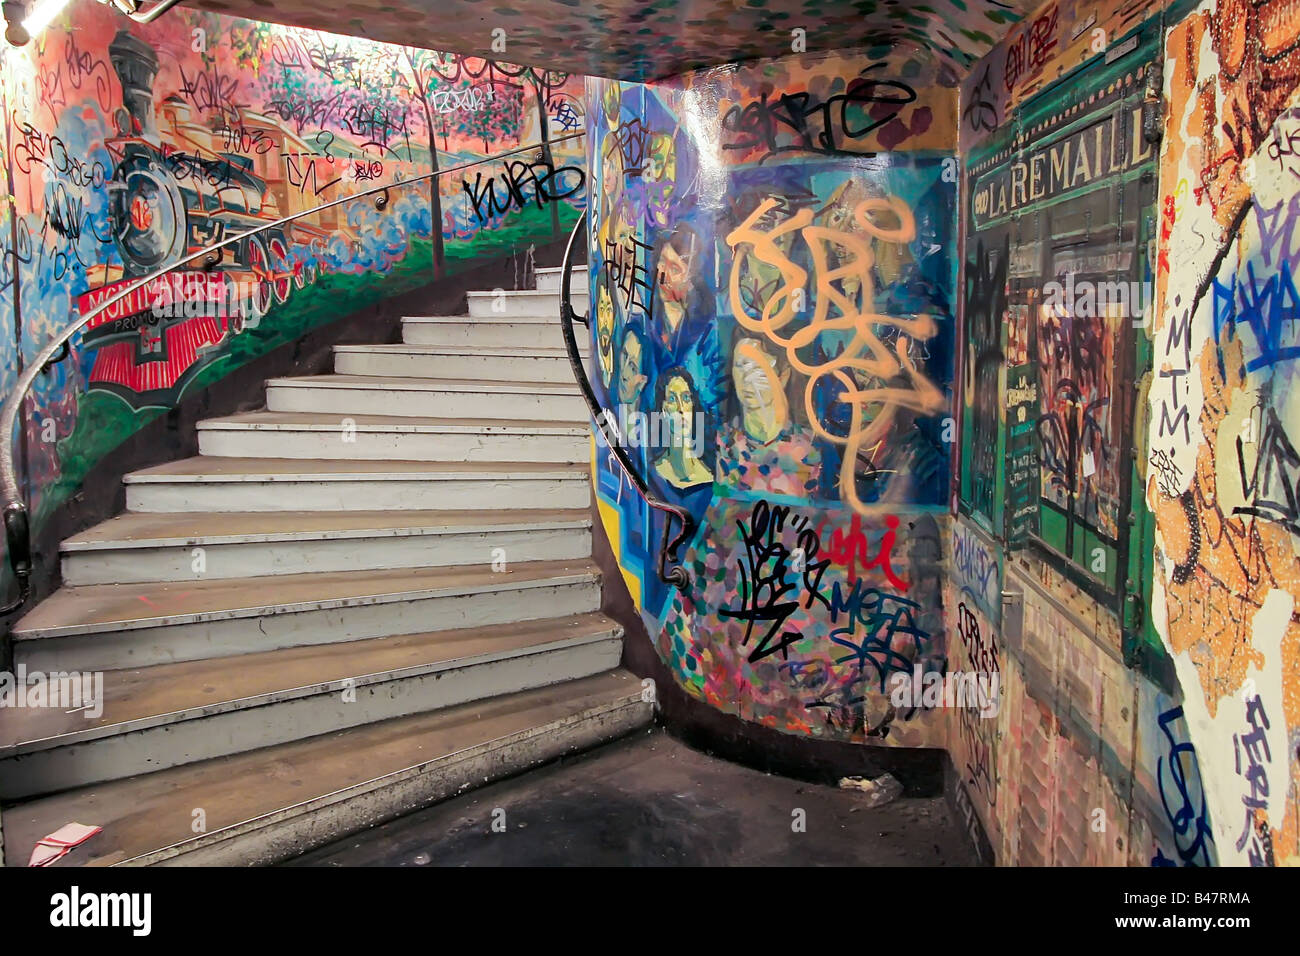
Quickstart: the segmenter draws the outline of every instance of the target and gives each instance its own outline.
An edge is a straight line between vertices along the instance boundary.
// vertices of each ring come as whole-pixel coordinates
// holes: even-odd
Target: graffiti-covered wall
[[[6,185],[13,202],[0,211],[0,382],[7,393],[19,368],[67,324],[157,268],[238,233],[358,193],[583,128],[583,85],[580,77],[178,9],[150,25],[135,25],[107,5],[80,0],[28,46],[3,50],[3,126]],[[562,236],[586,203],[581,143],[559,144],[549,157],[530,152],[392,192],[382,210],[369,200],[334,206],[230,247],[214,269],[187,268],[101,313],[77,340],[71,356],[46,375],[22,420],[22,476],[37,525],[76,488],[93,463],[184,397],[314,327],[481,261]]]
[[[699,525],[683,556],[694,583],[686,594],[661,584],[656,570],[663,515],[646,507],[602,442],[593,465],[600,511],[625,579],[664,661],[685,691],[723,711],[789,733],[861,742],[939,744],[943,733],[924,707],[891,703],[893,681],[942,672],[946,646],[939,566],[949,482],[956,280],[956,98],[928,57],[869,50],[854,55],[810,56],[715,69],[643,86],[589,80],[587,107],[596,133],[590,139],[593,379],[618,433],[657,496],[688,509]]]
[[[1191,735],[1205,779],[1213,837],[1220,860],[1245,865],[1295,863],[1300,856],[1300,534],[1295,434],[1300,434],[1298,301],[1293,277],[1300,255],[1295,235],[1300,199],[1295,143],[1300,137],[1300,8],[1291,0],[1259,4],[1202,3],[1168,32],[1165,45],[1167,114],[1160,163],[1160,235],[1153,344],[1157,372],[1151,384],[1144,490],[1156,520],[1155,626],[1175,666]]]
[[[1295,87],[1294,16],[1288,4],[1208,4],[1188,15],[1187,5],[1049,2],[1019,24],[969,75],[962,88],[963,234],[960,435],[949,601],[959,622],[955,659],[984,648],[1000,673],[1004,697],[996,721],[957,720],[950,741],[964,802],[1004,863],[1256,864],[1294,862],[1296,855],[1297,568],[1288,483],[1286,375],[1291,298],[1286,216],[1295,192],[1285,165],[1288,110]]]

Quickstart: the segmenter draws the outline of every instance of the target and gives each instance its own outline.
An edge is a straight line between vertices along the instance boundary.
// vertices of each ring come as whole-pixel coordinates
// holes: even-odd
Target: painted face
[[[608,352],[611,346],[614,329],[614,307],[608,291],[602,286],[598,291],[597,312],[597,335],[599,348],[603,352]]]
[[[606,155],[602,168],[602,179],[603,193],[607,199],[615,196],[618,190],[621,175],[620,162],[617,153],[611,152]]]
[[[680,376],[672,376],[665,389],[662,411],[674,425],[674,437],[685,443],[690,441],[694,411],[693,401],[688,383]]]
[[[826,215],[825,225],[829,228],[838,231],[848,231],[853,225],[852,209],[845,203],[840,203],[831,208]]]
[[[646,159],[646,178],[655,182],[675,179],[675,146],[673,140],[670,136],[662,135],[654,137]]]
[[[733,385],[742,406],[746,411],[757,411],[766,409],[772,405],[775,393],[781,387],[779,377],[771,359],[754,340],[742,340],[736,347],[732,370]]]
[[[643,347],[637,336],[630,333],[624,337],[619,372],[619,399],[627,405],[635,402],[640,392],[645,380],[641,372]]]
[[[661,293],[665,300],[677,304],[684,303],[689,290],[689,264],[672,246],[665,246],[660,257],[658,275],[658,283]]]

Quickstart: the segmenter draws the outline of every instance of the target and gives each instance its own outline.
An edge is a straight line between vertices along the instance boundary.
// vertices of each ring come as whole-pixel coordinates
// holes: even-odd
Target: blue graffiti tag
[[[1167,820],[1173,829],[1176,851],[1184,866],[1212,866],[1209,844],[1213,842],[1208,813],[1208,801],[1201,784],[1198,761],[1191,741],[1178,741],[1170,727],[1173,723],[1182,719],[1184,715],[1182,707],[1178,706],[1161,714],[1158,721],[1170,747],[1167,757],[1170,778],[1179,804],[1176,810],[1171,808],[1170,795],[1166,789],[1165,756],[1157,760],[1157,780],[1161,801]],[[1158,850],[1152,866],[1177,865]],[[1198,800],[1193,796],[1192,787],[1197,791]]]
[[[1234,275],[1226,285],[1214,279],[1213,328],[1216,343],[1225,327],[1234,333],[1237,325],[1243,322],[1248,325],[1256,340],[1260,354],[1246,363],[1248,372],[1300,357],[1300,345],[1282,345],[1283,335],[1295,328],[1292,324],[1300,318],[1300,301],[1292,277],[1290,263],[1283,262],[1276,274],[1261,282],[1257,279],[1253,262],[1247,265],[1247,277],[1244,281]]]

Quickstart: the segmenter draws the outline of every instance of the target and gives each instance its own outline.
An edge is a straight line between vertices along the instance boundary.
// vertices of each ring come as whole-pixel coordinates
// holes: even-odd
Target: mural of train
[[[159,69],[158,55],[146,44],[123,29],[109,45],[110,61],[121,85],[123,106],[115,115],[116,135],[104,143],[114,160],[108,211],[120,264],[96,266],[90,278],[98,286],[78,299],[82,314],[108,300],[148,274],[216,242],[321,204],[326,199],[290,185],[284,174],[285,158],[314,155],[308,144],[270,118],[241,107],[201,116],[182,96],[170,96],[155,108],[153,85]],[[137,407],[169,403],[231,336],[257,324],[270,309],[316,279],[320,251],[328,240],[357,243],[337,206],[244,239],[223,250],[222,261],[210,269],[188,268],[171,271],[94,318],[83,334],[83,345],[97,349],[88,387],[113,391]]]

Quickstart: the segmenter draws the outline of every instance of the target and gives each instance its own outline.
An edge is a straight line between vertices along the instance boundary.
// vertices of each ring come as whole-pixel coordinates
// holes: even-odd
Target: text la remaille
[[[1031,203],[1060,196],[1084,187],[1100,179],[1127,171],[1153,157],[1152,148],[1142,135],[1142,113],[1140,104],[1125,112],[1118,112],[1057,141],[1036,148],[978,179],[972,193],[972,210],[978,225],[983,225]]]

